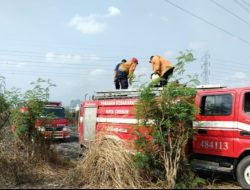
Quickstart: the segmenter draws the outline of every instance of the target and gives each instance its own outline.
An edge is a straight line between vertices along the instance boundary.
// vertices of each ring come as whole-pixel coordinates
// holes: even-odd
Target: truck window
[[[244,112],[249,115],[250,115],[250,92],[246,92],[248,93],[245,93],[244,98]]]
[[[230,94],[223,94],[221,95],[211,95],[203,96],[201,100],[201,104],[200,107],[201,113],[199,114],[206,116],[212,116],[217,115],[221,116],[226,115],[230,115],[232,111],[232,95]]]
[[[48,115],[58,118],[65,118],[65,113],[64,108],[60,107],[45,107],[44,110],[43,116],[44,114],[44,116]]]

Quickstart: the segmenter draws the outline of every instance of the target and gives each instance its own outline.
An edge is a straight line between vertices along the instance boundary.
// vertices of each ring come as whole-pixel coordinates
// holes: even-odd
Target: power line
[[[63,66],[62,68],[62,65],[50,65],[50,67],[48,68],[48,66],[36,64],[36,65],[29,64],[21,65],[18,62],[16,63],[1,62],[1,59],[0,61],[0,66],[19,66],[31,68],[44,68],[50,69],[51,67],[51,70],[60,69],[71,69],[79,71],[82,71],[78,69],[82,69],[83,71],[96,69],[101,67],[99,66],[101,65],[82,65],[81,67],[77,67],[72,65],[72,68],[71,65]],[[221,63],[220,64],[220,66],[226,66],[230,65],[232,69],[233,68],[239,68],[250,69],[250,66],[244,65],[241,64],[243,63],[236,62],[229,60],[216,59],[212,58],[213,62]],[[113,67],[111,66],[109,67],[105,66],[106,69],[112,70]],[[240,67],[238,66],[239,64],[240,66]]]
[[[96,63],[90,63],[80,62],[77,60],[73,60],[72,62],[66,61],[57,62],[55,61],[43,61],[37,60],[19,59],[12,59],[6,58],[8,59],[0,59],[0,66],[2,62],[2,64],[11,65],[19,65],[24,63],[28,66],[37,66],[41,67],[56,66],[70,67],[73,66],[74,68],[91,67],[110,66],[114,67],[112,63],[106,64],[104,64],[102,63],[107,61],[101,60],[97,60],[93,61]],[[218,58],[218,60],[220,59],[220,61],[225,62],[230,62],[238,64],[243,64],[239,62],[231,59],[229,60],[227,60]],[[147,60],[148,59],[141,59],[142,61],[140,62],[144,62],[148,63]],[[27,64],[26,63],[35,63],[35,65]],[[176,61],[173,59],[169,59],[167,60]],[[250,60],[245,60],[244,62],[250,61]],[[199,59],[199,57],[196,57],[196,59]],[[48,65],[45,65],[43,64],[47,64]],[[29,55],[28,58],[30,57]],[[213,57],[212,59],[214,59]],[[101,61],[101,65],[100,63]]]
[[[46,57],[45,55],[39,54],[31,54],[31,52],[28,53],[26,52],[14,50],[0,50],[0,54],[3,55],[10,55],[16,57],[38,58],[40,58],[47,59],[46,63],[57,63],[54,61],[61,61],[61,63],[66,63],[73,64],[75,63],[71,63],[67,60],[72,60],[72,62],[79,62],[79,64],[83,62],[89,61],[94,62],[107,62],[114,63],[114,65],[115,65],[122,59],[127,57],[122,57],[102,56],[91,55],[71,54],[61,54],[63,53],[53,54],[56,56]],[[139,62],[144,63],[142,62],[148,63],[148,59],[144,58],[146,59],[139,59]],[[130,61],[130,57],[126,59]],[[171,61],[173,61],[173,59],[168,59]],[[51,60],[53,61],[48,61]]]
[[[113,65],[90,64],[70,64],[64,65],[60,63],[55,63],[48,65],[43,65],[47,62],[38,61],[20,60],[1,60],[0,58],[0,66],[20,66],[23,68],[27,68],[25,67],[32,68],[45,68],[50,70],[48,71],[55,71],[55,69],[59,71],[59,70],[64,69],[70,69],[79,71],[83,70],[84,71],[91,70],[99,68],[104,68],[109,70],[113,70]],[[240,62],[232,60],[226,60],[218,58],[212,58],[213,61],[220,63],[220,66],[225,66],[229,64],[230,64],[232,68],[239,68],[238,65],[241,65],[240,68],[249,69],[249,66],[244,65]],[[243,61],[246,62],[248,61]],[[34,63],[36,64],[31,64]]]
[[[231,11],[227,9],[215,1],[213,0],[209,0],[216,5],[224,10],[230,14],[234,16],[246,24],[250,26],[250,23],[248,22],[244,19],[240,17]]]
[[[51,77],[55,77],[55,78],[59,77],[64,78],[70,78],[74,77],[83,78],[88,78],[86,77],[82,77],[82,75],[56,75],[52,74],[54,75],[47,75],[45,76]],[[8,71],[4,71],[6,72],[2,73],[2,75],[13,75],[11,76],[16,75],[27,76],[27,72],[23,73],[25,72]],[[38,73],[30,72],[28,72],[29,76],[38,76]],[[39,77],[43,76],[44,78],[44,75],[39,75]]]
[[[37,71],[25,70],[20,70],[18,71],[14,71],[13,72],[28,73],[44,74],[51,74],[55,75],[53,74],[60,75],[85,75],[90,73],[75,73],[61,72],[57,72],[43,71],[35,72]],[[13,71],[6,70],[0,70],[3,72],[8,71],[6,72],[11,72]]]
[[[89,64],[85,62],[80,62],[74,61],[70,62],[67,60],[68,61],[54,62],[55,61],[50,62],[33,60],[26,60],[4,59],[0,59],[0,66],[4,64],[7,65],[14,65],[18,66],[22,64],[26,64],[23,66],[30,66],[47,67],[52,67],[71,68],[83,68],[81,69],[88,68],[99,68],[103,67],[108,68],[112,68],[116,66],[116,62],[108,63],[106,63],[106,61],[99,60]],[[143,61],[146,63],[147,63],[147,61]],[[74,62],[76,63],[71,63]],[[32,64],[33,63],[35,64]]]
[[[103,64],[98,62],[98,64],[88,64],[81,62],[77,63],[73,63],[66,61],[68,62],[50,62],[40,61],[22,60],[15,60],[7,59],[1,60],[0,58],[0,63],[8,65],[19,65],[24,63],[27,65],[33,66],[46,67],[56,66],[59,67],[64,67],[68,68],[71,67],[78,68],[87,67],[94,68],[103,66],[108,67],[114,67],[115,64]],[[34,63],[36,65],[27,64],[25,63]],[[43,65],[39,65],[39,64],[43,64]],[[44,65],[45,63],[47,65]],[[65,65],[66,64],[68,65]]]
[[[23,69],[24,67],[33,68],[43,68],[51,70],[67,69],[68,71],[68,69],[80,71],[82,70],[84,71],[96,69],[100,68],[100,66],[95,65],[91,66],[75,67],[76,66],[71,67],[70,65],[66,66],[58,65],[50,65],[49,67],[44,65],[35,65],[29,64],[21,65],[17,63],[11,63],[1,62],[0,60],[0,66],[3,66],[7,67],[5,66],[16,67],[20,67],[20,65]],[[113,70],[113,67],[109,66],[110,67],[105,66],[106,69]]]
[[[1,75],[5,73],[14,74],[22,74],[26,76],[27,76],[27,73],[29,73],[29,75],[45,75],[43,74],[49,75],[56,76],[54,75],[59,76],[66,76],[64,77],[71,76],[76,76],[83,77],[83,78],[87,77],[89,73],[70,73],[66,72],[68,73],[63,72],[65,73],[53,72],[46,72],[41,71],[37,72],[29,70],[16,71],[4,70],[0,70],[2,71]],[[105,76],[111,76],[111,75],[106,73],[106,74],[104,73],[100,75]]]
[[[80,56],[80,59],[89,59],[98,57],[94,55],[88,55],[74,54],[70,54],[54,53],[55,56],[50,56],[46,57],[46,55],[36,54],[24,54],[22,53],[26,53],[28,52],[24,52],[15,50],[14,51],[8,50],[0,50],[0,54],[9,55],[14,55],[10,53],[19,53],[17,54],[13,54],[16,56],[24,56],[28,57],[43,58],[56,58],[60,59],[58,58],[65,59],[72,59],[72,57],[79,56]],[[118,60],[122,58],[115,57],[101,56],[97,56],[99,57],[97,58],[108,59],[112,59],[110,60],[118,59]],[[62,56],[64,57],[59,57]],[[8,53],[5,53],[6,52]]]
[[[166,2],[177,8],[190,15],[208,24],[221,31],[232,37],[235,37],[241,41],[247,44],[250,44],[250,42],[249,42],[246,40],[226,30],[221,27],[216,25],[209,21],[187,10],[172,2],[168,0],[165,0],[165,2]]]
[[[241,64],[239,63],[230,61],[226,61],[226,63],[225,64],[225,60],[217,59],[211,59],[211,62],[207,60],[210,59],[210,56],[203,56],[204,63],[202,66],[203,71],[202,74],[204,74],[208,75],[209,71],[208,65],[209,67],[211,64],[212,63],[220,63],[213,66],[214,68],[214,66],[222,68],[223,72],[224,73],[230,71],[241,70],[245,71],[250,69],[250,66],[237,66]],[[79,73],[80,70],[76,68],[75,70],[79,72],[77,72],[72,73],[67,71],[69,70],[64,71],[54,70],[47,70],[49,71],[43,70],[32,70],[30,69],[32,68],[28,67],[29,70],[9,70],[11,69],[5,70],[1,69],[1,72],[6,72],[4,71],[11,72],[29,73],[46,74],[67,75],[84,75],[89,73],[87,69],[83,70],[83,72]],[[28,69],[26,68],[21,68],[24,69]],[[222,70],[218,71],[221,72],[221,71]],[[230,63],[232,64],[227,64]],[[106,70],[105,72],[107,72]],[[228,67],[229,66],[231,67]],[[84,72],[85,71],[87,72]]]
[[[62,50],[68,49],[69,50],[84,50],[97,49],[101,49],[109,52],[114,50],[113,47],[106,47],[108,46],[104,43],[92,43],[94,42],[88,43],[84,42],[82,43],[83,45],[76,44],[76,42],[71,42],[62,44],[60,43],[56,44],[56,43],[49,44],[49,42],[36,42],[28,40],[22,40],[13,38],[9,38],[5,36],[6,37],[2,40],[6,40],[8,42],[16,42],[16,46],[18,46],[21,44],[23,48],[23,45],[27,45],[34,48],[35,47],[40,49],[43,48],[50,49],[54,49],[56,48]],[[127,53],[133,53],[133,45],[129,44],[125,45],[127,46],[123,46],[115,47],[115,50],[119,49],[118,48],[124,52],[125,49]]]
[[[76,63],[72,63],[77,61],[79,60],[73,60],[72,62],[66,61],[57,62],[55,61],[50,61],[52,62],[46,61],[26,60],[20,59],[16,60],[12,59],[7,58],[9,59],[0,59],[0,63],[2,60],[2,63],[10,62],[23,63],[23,62],[32,63],[51,64],[70,64],[66,66],[97,66],[97,65],[91,64],[87,64],[82,62]],[[98,62],[98,66],[99,66],[100,66],[99,62],[114,61],[114,62],[120,59],[121,58],[104,56],[97,56],[101,59],[95,60],[93,61]],[[31,54],[8,54],[7,55],[18,56],[23,56],[29,58],[36,57]],[[0,54],[2,54],[1,51],[6,52],[4,51],[13,52],[28,53],[28,52],[24,51],[12,50],[0,50]],[[238,64],[242,64],[234,60],[225,60],[221,59],[221,61],[226,62],[233,62]],[[146,59],[141,59],[138,61],[148,63],[148,59],[144,58]],[[89,56],[90,59],[93,56],[89,55],[90,56],[86,55],[85,56],[87,61]],[[167,59],[173,62],[177,60],[172,57],[172,59]],[[113,66],[112,62],[111,64],[105,64],[105,66]],[[40,58],[46,58],[40,54],[39,55],[41,56],[36,56]],[[110,58],[110,60],[103,60],[103,58]],[[66,60],[71,58],[69,58],[69,57],[65,57]],[[195,57],[198,59],[199,59],[199,57]],[[104,64],[101,64],[102,67],[102,65],[104,66]],[[58,54],[61,55],[63,54]],[[250,59],[250,56],[248,56],[249,57]],[[58,59],[60,59],[59,57]],[[247,61],[249,61],[248,59]],[[115,64],[116,66],[116,63]]]
[[[237,0],[234,0],[234,2],[240,6],[246,11],[249,13],[250,13],[250,10],[247,8]]]
[[[250,6],[250,5],[247,1],[243,0],[240,0],[248,6]]]

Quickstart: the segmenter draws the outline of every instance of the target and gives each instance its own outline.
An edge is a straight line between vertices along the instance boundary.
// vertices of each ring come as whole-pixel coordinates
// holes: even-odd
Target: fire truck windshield
[[[65,118],[65,112],[63,107],[46,107],[45,106],[43,115],[46,116],[50,116],[58,118]]]

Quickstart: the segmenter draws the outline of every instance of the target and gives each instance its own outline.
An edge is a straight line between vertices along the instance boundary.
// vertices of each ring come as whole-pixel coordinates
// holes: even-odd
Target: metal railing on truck
[[[123,89],[119,90],[109,90],[99,91],[95,92],[95,96],[94,94],[92,98],[94,100],[112,99],[129,98],[136,98],[140,96],[140,90],[138,89]],[[214,89],[226,88],[226,86],[218,85],[200,85],[195,88],[197,89],[201,89],[205,90]],[[162,87],[157,87],[159,88],[152,88],[152,95],[157,96],[159,96],[163,89]]]

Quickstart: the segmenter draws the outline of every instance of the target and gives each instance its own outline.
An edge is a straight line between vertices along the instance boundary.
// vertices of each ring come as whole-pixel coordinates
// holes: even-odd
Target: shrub
[[[142,87],[141,90],[140,99],[137,105],[137,118],[139,122],[137,129],[137,139],[135,142],[135,147],[140,151],[135,155],[135,159],[139,168],[140,168],[144,178],[151,180],[153,182],[158,182],[160,181],[165,183],[164,187],[170,188],[174,188],[176,184],[178,184],[177,176],[181,170],[185,174],[184,168],[189,169],[186,165],[184,166],[186,159],[186,147],[188,143],[188,140],[192,138],[193,132],[191,123],[194,119],[194,116],[197,112],[194,102],[196,93],[194,86],[198,82],[195,77],[190,79],[187,83],[179,84],[179,81],[184,79],[178,76],[184,74],[184,64],[194,60],[192,53],[188,52],[189,53],[183,53],[177,58],[178,62],[175,69],[175,79],[166,86],[163,89],[159,96],[157,98],[153,93],[152,88],[154,84],[150,84],[146,87]],[[141,132],[142,126],[144,129],[144,133]],[[189,178],[185,182],[189,183]]]

